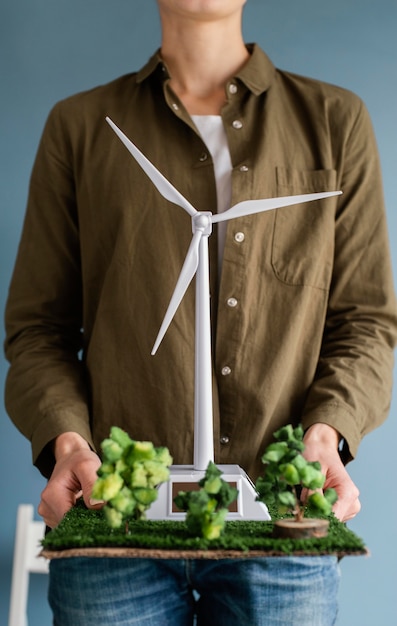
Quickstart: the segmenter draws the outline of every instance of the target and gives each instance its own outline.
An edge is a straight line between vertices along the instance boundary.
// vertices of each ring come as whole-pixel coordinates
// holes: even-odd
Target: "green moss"
[[[327,537],[315,539],[304,539],[296,540],[272,538],[273,522],[243,521],[230,521],[226,523],[225,532],[219,539],[211,541],[196,537],[190,537],[185,522],[141,520],[129,522],[128,534],[124,528],[110,529],[102,511],[89,511],[80,503],[69,511],[59,526],[48,533],[43,541],[43,549],[51,551],[65,550],[74,548],[115,547],[166,550],[236,550],[243,551],[258,550],[266,552],[279,552],[287,554],[302,552],[313,554],[346,553],[352,554],[365,552],[365,546],[362,540],[333,516],[330,517],[330,529]],[[270,507],[270,511],[273,520],[277,519],[277,512]]]

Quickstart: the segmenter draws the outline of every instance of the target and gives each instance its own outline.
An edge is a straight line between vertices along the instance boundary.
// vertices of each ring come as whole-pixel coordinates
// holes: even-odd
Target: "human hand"
[[[346,521],[353,518],[361,510],[361,505],[359,499],[359,490],[350,477],[340,458],[338,449],[339,439],[339,434],[335,429],[328,425],[319,423],[310,427],[305,434],[304,439],[305,449],[303,453],[304,457],[310,461],[319,461],[323,472],[326,478],[325,480],[324,489],[331,487],[335,489],[338,495],[338,499],[333,507],[333,511],[336,517],[342,521]],[[307,490],[303,490],[302,495],[303,502],[307,497]]]
[[[41,495],[41,501],[38,508],[38,512],[43,518],[47,526],[53,528],[60,522],[67,511],[74,506],[78,498],[83,496],[87,508],[100,508],[105,503],[93,501],[90,497],[94,483],[98,477],[96,473],[101,463],[96,453],[91,450],[87,442],[76,433],[64,433],[55,440],[54,451],[56,461],[53,472],[46,486]]]

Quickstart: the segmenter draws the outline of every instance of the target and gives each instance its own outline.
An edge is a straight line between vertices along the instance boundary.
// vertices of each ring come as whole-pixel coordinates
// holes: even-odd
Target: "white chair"
[[[34,521],[34,510],[32,505],[28,504],[22,504],[18,506],[17,516],[13,563],[10,606],[8,626],[28,626],[27,610],[29,587],[29,577],[31,573],[38,573],[47,574],[49,570],[49,561],[38,555],[40,551],[40,541],[44,537],[45,527],[44,521]]]

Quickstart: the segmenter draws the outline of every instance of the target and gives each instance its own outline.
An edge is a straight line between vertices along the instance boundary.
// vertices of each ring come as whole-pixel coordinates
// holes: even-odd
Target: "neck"
[[[161,50],[162,56],[170,72],[171,78],[170,85],[190,114],[219,114],[225,101],[225,86],[227,82],[246,62],[249,56],[242,37],[241,28],[241,15],[234,14],[218,20],[198,20],[167,15],[162,15],[163,34]]]

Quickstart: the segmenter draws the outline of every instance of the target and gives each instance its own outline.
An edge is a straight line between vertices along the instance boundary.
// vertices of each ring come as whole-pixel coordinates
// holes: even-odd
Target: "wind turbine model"
[[[152,351],[153,356],[156,352],[192,279],[196,273],[195,347],[194,447],[194,466],[172,466],[170,481],[160,486],[158,499],[149,509],[147,517],[154,519],[182,519],[186,515],[176,509],[173,500],[183,485],[184,491],[194,488],[199,480],[203,477],[209,461],[214,461],[213,440],[212,370],[208,239],[212,231],[212,224],[235,218],[341,194],[341,191],[316,193],[275,198],[242,201],[223,213],[199,212],[191,204],[157,169],[107,116],[106,120],[153,183],[163,197],[181,207],[191,216],[193,236],[178,280]],[[229,510],[228,519],[270,519],[267,507],[256,500],[255,488],[245,472],[237,465],[218,465],[225,480],[236,486],[239,492],[236,510]]]

